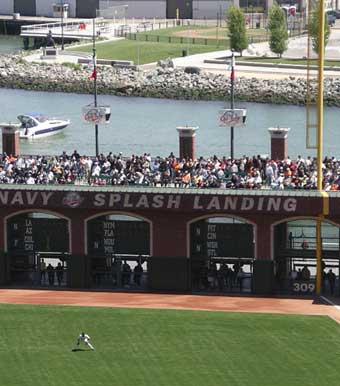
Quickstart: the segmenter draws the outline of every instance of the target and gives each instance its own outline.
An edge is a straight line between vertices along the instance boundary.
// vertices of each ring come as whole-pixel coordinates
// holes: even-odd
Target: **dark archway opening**
[[[9,257],[10,267],[10,283],[17,285],[40,286],[67,286],[67,263],[69,256],[69,233],[67,220],[47,213],[39,212],[29,212],[10,217],[7,221],[7,249]]]
[[[317,264],[316,255],[316,221],[312,219],[300,219],[279,224],[275,226],[274,235],[274,256],[276,291],[279,293],[288,293],[296,295],[314,295],[316,287],[316,268]],[[339,248],[340,232],[339,227],[325,221],[321,225],[322,261],[322,293],[325,295],[339,295]]]
[[[87,223],[87,246],[90,263],[90,287],[99,288],[135,290],[143,290],[147,288],[147,262],[150,255],[150,227],[149,223],[139,218],[126,215],[111,214],[90,219]]]
[[[253,225],[245,223],[235,218],[214,217],[205,219],[195,222],[190,225],[190,246],[191,276],[192,290],[200,292],[237,293],[252,293],[252,283],[254,255],[254,234]]]

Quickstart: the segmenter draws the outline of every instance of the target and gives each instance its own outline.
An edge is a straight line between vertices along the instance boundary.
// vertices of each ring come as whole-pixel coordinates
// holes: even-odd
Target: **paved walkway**
[[[203,70],[211,72],[228,74],[230,71],[225,63],[218,64],[216,63],[206,63],[205,60],[217,59],[230,56],[231,54],[230,50],[225,50],[210,53],[194,55],[182,58],[177,58],[173,60],[176,67],[194,66],[199,67]],[[306,77],[306,69],[290,69],[275,67],[267,68],[259,66],[254,66],[238,65],[236,68],[236,75],[247,77],[258,77],[270,79],[286,78],[287,76],[302,77]],[[302,36],[289,39],[288,48],[282,58],[300,58],[307,57],[307,36]],[[340,60],[340,27],[340,20],[337,20],[336,28],[332,28],[329,42],[326,47],[325,54],[326,59],[331,60]],[[269,57],[275,57],[269,48],[269,42],[263,42],[249,45],[248,49],[243,52],[243,56],[252,57],[264,56]],[[325,71],[325,76],[332,77],[340,75],[340,71]],[[313,52],[312,57],[317,57]]]
[[[31,54],[24,57],[26,61],[39,63],[43,62],[52,63],[66,63],[64,62],[73,63],[78,63],[78,59],[83,58],[87,58],[92,59],[92,53],[79,52],[67,50],[62,51],[59,47],[58,52],[56,58],[42,58],[43,53],[43,49],[36,50]],[[101,41],[96,43],[96,47],[110,40],[115,41],[125,39],[120,37],[111,37],[110,39]],[[81,46],[93,46],[93,42],[89,43],[81,44]]]

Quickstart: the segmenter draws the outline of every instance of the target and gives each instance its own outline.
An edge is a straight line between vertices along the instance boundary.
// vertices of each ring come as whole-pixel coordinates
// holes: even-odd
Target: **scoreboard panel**
[[[10,218],[7,223],[7,239],[8,251],[13,254],[31,254],[36,251],[51,252],[69,252],[69,234],[67,220],[63,219],[47,218],[35,218],[20,215]]]
[[[253,226],[249,224],[239,224],[223,223],[217,222],[215,223],[204,220],[195,223],[191,225],[191,257],[198,257],[202,256],[211,257],[229,257],[250,258],[254,258]]]
[[[105,255],[122,254],[145,255],[150,255],[150,237],[149,224],[141,221],[132,221],[110,220],[101,218],[89,221],[87,230],[88,234],[88,254],[93,255]]]

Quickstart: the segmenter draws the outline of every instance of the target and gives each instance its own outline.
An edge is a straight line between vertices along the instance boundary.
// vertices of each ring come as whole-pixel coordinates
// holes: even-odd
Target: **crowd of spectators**
[[[59,156],[15,156],[3,154],[1,158],[0,171],[0,184],[60,184],[97,185],[136,185],[160,187],[165,187],[169,186],[187,188],[191,187],[206,188],[257,189],[317,189],[317,163],[315,158],[309,157],[303,159],[300,155],[294,160],[289,157],[283,160],[275,160],[259,156],[244,156],[238,159],[213,156],[209,158],[201,157],[197,159],[180,159],[172,153],[167,157],[153,157],[149,154],[135,155],[128,157],[123,157],[122,153],[115,155],[110,153],[106,156],[101,153],[98,157],[82,156],[75,150],[72,154],[63,153]],[[325,190],[339,190],[340,182],[340,160],[327,157],[323,161],[323,186]]]

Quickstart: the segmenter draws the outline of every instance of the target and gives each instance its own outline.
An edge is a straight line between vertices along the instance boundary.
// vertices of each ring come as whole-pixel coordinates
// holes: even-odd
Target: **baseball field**
[[[72,306],[25,304],[0,304],[0,385],[5,386],[114,386],[254,386],[338,386],[340,382],[340,324],[327,316],[213,311]],[[80,351],[71,351],[81,330],[90,335],[95,352],[82,345]]]

